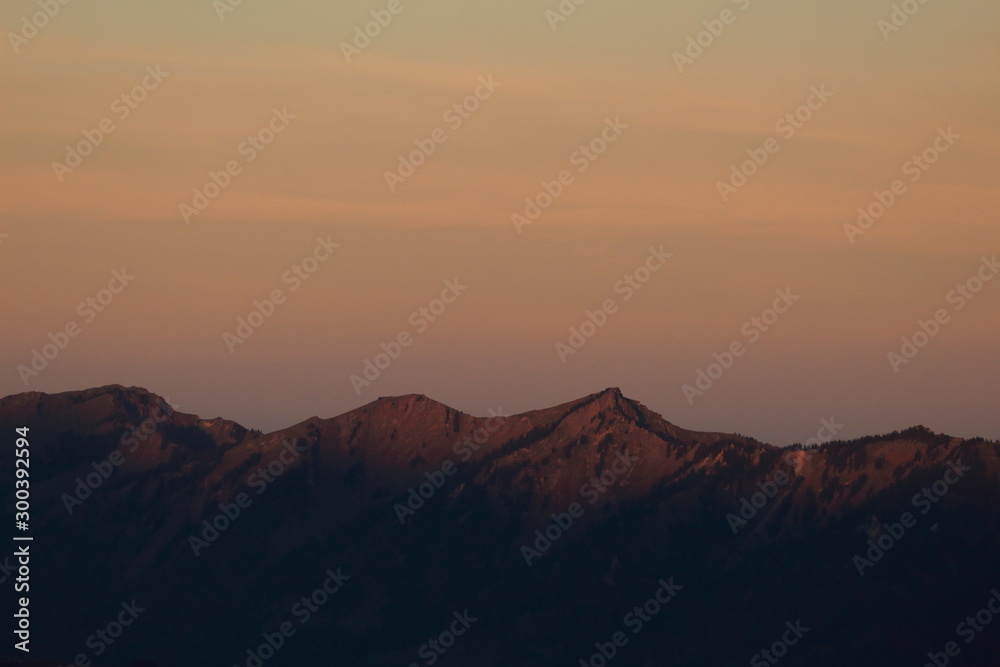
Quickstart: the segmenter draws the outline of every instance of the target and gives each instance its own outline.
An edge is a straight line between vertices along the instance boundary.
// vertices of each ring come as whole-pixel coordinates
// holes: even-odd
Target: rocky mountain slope
[[[472,417],[420,395],[385,398],[332,419],[313,418],[272,434],[257,433],[231,421],[186,415],[144,389],[111,386],[53,395],[27,393],[0,399],[0,432],[12,444],[16,427],[30,427],[33,555],[32,601],[39,658],[71,662],[79,655],[109,666],[147,657],[161,665],[540,665],[577,664],[668,665],[772,664],[762,654],[798,619],[810,630],[787,649],[784,665],[919,664],[949,641],[962,643],[962,665],[994,665],[1000,627],[986,627],[968,644],[956,635],[956,622],[983,607],[1000,580],[1000,443],[947,437],[920,427],[849,442],[779,449],[743,436],[682,430],[613,388],[560,406],[521,414]],[[95,636],[133,599],[143,612],[110,644]],[[13,513],[13,445],[2,448],[4,510]],[[654,615],[641,607],[662,589],[674,594]],[[15,658],[8,642],[0,656]]]

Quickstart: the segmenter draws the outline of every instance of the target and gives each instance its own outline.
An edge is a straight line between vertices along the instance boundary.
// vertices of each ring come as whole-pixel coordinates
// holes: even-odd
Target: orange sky
[[[408,2],[349,63],[341,46],[389,2],[301,3],[288,7],[248,0],[220,19],[208,0],[149,7],[122,2],[68,4],[27,40],[24,20],[39,11],[37,3],[15,0],[0,9],[8,46],[2,57],[0,270],[4,324],[0,392],[58,391],[114,382],[145,386],[202,415],[222,415],[271,429],[317,414],[330,416],[382,395],[421,392],[473,413],[543,407],[613,385],[686,427],[738,431],[780,443],[809,439],[833,415],[851,436],[921,423],[956,434],[1000,437],[995,416],[999,279],[959,308],[947,295],[997,252],[999,7],[986,1],[926,4],[891,33],[892,3],[845,2],[829,8],[776,2],[586,3],[553,30],[546,15],[558,2],[519,6]],[[886,356],[943,307],[950,319],[912,361],[895,372]],[[231,354],[222,336],[277,288],[288,299]],[[409,331],[414,341],[360,396],[351,381],[387,342]],[[555,347],[610,297],[619,306],[597,333],[563,363]],[[691,405],[682,389],[736,341],[749,343],[745,353]],[[786,287],[802,297],[753,343],[741,329]],[[77,308],[124,266],[137,277],[90,322]],[[851,243],[844,228],[898,179],[903,189],[886,213]],[[456,278],[470,287],[422,332],[409,318]],[[614,286],[644,262],[652,245],[673,257],[627,300]],[[73,321],[82,329],[36,377],[17,369]],[[297,290],[284,274],[314,251],[319,236],[340,245]],[[511,218],[562,174],[567,181],[553,203],[519,232]],[[385,180],[417,143],[435,150],[393,190]],[[751,156],[768,157],[724,202],[718,185]],[[212,173],[228,183],[196,217],[183,214]],[[592,162],[580,148],[599,139],[609,119],[623,128]],[[712,27],[703,53],[678,72],[675,55]],[[72,170],[52,166],[89,137],[100,139]],[[911,160],[926,150],[937,160],[924,171]]]

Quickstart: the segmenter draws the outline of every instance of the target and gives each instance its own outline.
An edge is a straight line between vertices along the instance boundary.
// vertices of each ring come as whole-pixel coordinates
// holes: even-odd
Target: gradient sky
[[[24,44],[3,47],[0,152],[1,395],[30,390],[54,392],[112,383],[143,386],[204,417],[221,415],[268,431],[315,415],[332,416],[384,395],[419,392],[474,414],[541,408],[614,386],[685,428],[736,431],[781,445],[815,437],[823,418],[836,418],[844,438],[921,424],[956,435],[1000,438],[997,397],[1000,280],[993,280],[957,313],[946,296],[999,250],[1000,158],[1000,6],[991,0],[930,1],[885,40],[877,22],[891,19],[893,2],[714,2],[588,1],[553,31],[545,14],[560,4],[402,0],[403,10],[363,52],[347,63],[340,46],[389,2],[245,1],[221,21],[211,1],[133,2],[74,0]],[[470,287],[359,397],[349,379],[392,338],[455,277]],[[731,343],[750,341],[740,330],[786,287],[802,298],[692,405],[681,391]],[[276,287],[289,299],[232,355],[222,336]],[[518,234],[510,217],[564,168],[575,180],[538,220]],[[621,309],[564,364],[554,345],[611,296]],[[951,318],[911,362],[894,372],[886,357],[941,307]],[[243,171],[188,225],[177,208],[234,158]],[[393,193],[383,175],[439,127],[449,139]],[[772,136],[781,148],[725,203],[716,184]],[[16,369],[71,321],[82,331],[26,387]],[[907,191],[852,245],[843,228],[897,178]],[[60,183],[51,165],[108,116],[116,128]],[[607,118],[619,118],[630,127],[582,174],[570,163],[573,152],[599,134]],[[674,256],[626,303],[613,286],[660,245]],[[137,278],[90,323],[76,309],[123,266]],[[341,245],[294,294],[281,275],[313,250],[318,236]],[[673,56],[727,8],[736,19],[681,73]],[[249,165],[237,147],[267,124],[275,107],[296,117]],[[501,85],[458,129],[449,128],[442,115],[491,75]],[[903,165],[949,127],[961,137],[914,183]],[[815,85],[834,94],[790,139],[776,131],[776,122],[805,103]],[[121,120],[112,104],[158,66],[169,75]],[[8,0],[0,10],[3,32],[19,31],[38,3]]]

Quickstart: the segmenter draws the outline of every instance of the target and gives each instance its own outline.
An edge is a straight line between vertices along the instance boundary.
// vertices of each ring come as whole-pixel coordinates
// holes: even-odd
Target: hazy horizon
[[[844,439],[922,425],[954,436],[1000,438],[996,412],[1000,283],[990,271],[1000,244],[997,216],[1000,139],[996,126],[999,5],[982,0],[926,4],[890,31],[894,2],[806,6],[750,1],[586,3],[555,24],[556,1],[527,6],[405,2],[366,47],[343,48],[389,1],[276,5],[246,0],[220,17],[209,0],[153,5],[68,3],[30,38],[10,40],[39,8],[37,1],[11,0],[0,11],[4,32],[0,221],[0,311],[5,323],[0,394],[67,391],[111,384],[142,386],[203,417],[221,416],[264,431],[342,413],[383,396],[418,392],[471,414],[545,408],[614,386],[682,428],[743,433],[776,445],[807,441],[832,417]],[[403,333],[413,339],[369,387],[350,379]],[[285,301],[241,344],[225,338],[277,289]],[[611,298],[615,309],[576,352],[565,353],[571,335]],[[709,368],[737,342],[745,349],[701,395],[686,393]],[[24,374],[34,355],[73,323],[80,329],[36,374]],[[675,57],[728,10],[732,19],[689,64]],[[455,281],[466,286],[433,322],[420,314]],[[89,305],[123,268],[132,279],[100,311]],[[765,331],[754,324],[788,289],[797,298]],[[718,186],[755,155],[760,162],[743,185]],[[435,147],[408,176],[399,161],[430,141]],[[922,329],[927,340],[906,363],[891,360]],[[74,167],[66,151],[89,137],[100,137]],[[645,266],[650,279],[639,289],[618,282]],[[858,228],[859,207],[877,211],[881,197],[886,212]],[[981,289],[971,299],[954,290],[979,278]],[[219,195],[200,202],[192,190],[210,190],[214,173]],[[546,201],[553,202],[534,216],[525,200]],[[274,142],[257,145],[247,137],[264,131]],[[312,255],[316,271],[292,269]],[[606,147],[591,160],[582,145]],[[929,150],[933,165],[913,160]]]

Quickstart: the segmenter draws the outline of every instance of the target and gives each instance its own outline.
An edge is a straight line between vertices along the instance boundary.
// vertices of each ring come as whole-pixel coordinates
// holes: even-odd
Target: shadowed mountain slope
[[[781,636],[785,622],[800,619],[811,629],[783,665],[916,664],[955,636],[955,622],[982,607],[1000,581],[1000,443],[947,437],[920,427],[849,442],[781,449],[739,435],[685,431],[612,388],[556,407],[519,414],[467,415],[420,395],[383,398],[334,418],[313,418],[267,435],[223,419],[205,419],[170,408],[166,400],[141,388],[108,387],[49,395],[35,392],[0,398],[0,433],[28,426],[31,452],[33,607],[38,657],[71,662],[80,652],[96,658],[87,638],[114,618],[122,602],[135,600],[145,611],[106,651],[113,664],[146,657],[170,665],[253,665],[252,652],[286,620],[296,629],[266,665],[429,665],[428,639],[439,634],[466,608],[477,621],[438,659],[450,665],[578,665],[620,629],[630,638],[614,660],[621,665],[711,665],[745,663]],[[623,623],[628,611],[645,602],[669,578],[684,588],[634,635]],[[962,654],[963,665],[989,665],[1000,640],[1000,627],[986,630]],[[340,568],[342,588],[306,618],[295,607]],[[860,567],[856,558],[889,535],[890,548]],[[13,512],[12,473],[1,487],[7,513]],[[892,533],[906,511],[914,520],[898,539]],[[3,470],[13,471],[14,447],[4,447]]]

